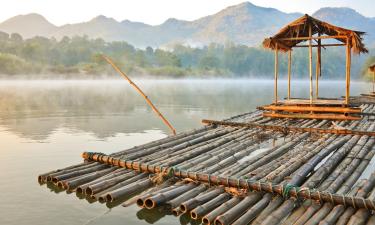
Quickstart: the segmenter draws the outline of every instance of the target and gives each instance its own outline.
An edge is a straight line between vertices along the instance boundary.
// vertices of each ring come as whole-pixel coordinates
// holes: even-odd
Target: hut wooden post
[[[372,89],[373,94],[375,91],[375,69],[374,67],[373,76]]]
[[[309,68],[310,84],[310,104],[314,103],[313,102],[313,92],[312,75],[312,28],[310,24],[309,26]]]
[[[349,40],[349,38],[347,38],[346,49],[346,89],[345,104],[349,105],[350,88],[350,78],[351,56],[351,48]]]
[[[319,77],[321,74],[321,39],[318,39],[317,54],[316,71],[316,99],[320,98],[319,97]],[[320,36],[320,34],[317,35]]]
[[[289,50],[288,55],[288,99],[290,99],[291,95],[290,84],[291,86],[291,68],[292,56],[292,52],[293,51]]]
[[[275,104],[279,103],[278,102],[278,46],[276,42],[275,57],[275,85],[274,90]]]

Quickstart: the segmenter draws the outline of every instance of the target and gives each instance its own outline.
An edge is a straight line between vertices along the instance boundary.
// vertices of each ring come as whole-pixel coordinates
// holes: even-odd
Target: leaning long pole
[[[172,132],[174,136],[176,134],[176,130],[175,129],[169,122],[160,112],[154,105],[145,93],[128,77],[112,60],[108,57],[104,55],[101,56],[124,78],[136,89],[139,94],[141,94],[148,104],[152,109],[162,120],[169,128]]]

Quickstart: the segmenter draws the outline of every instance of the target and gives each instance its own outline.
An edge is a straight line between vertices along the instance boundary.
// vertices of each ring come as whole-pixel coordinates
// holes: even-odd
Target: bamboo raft
[[[205,120],[206,125],[201,128],[121,151],[107,156],[99,153],[83,153],[84,162],[38,176],[38,181],[57,192],[64,190],[68,192],[76,192],[77,198],[106,203],[109,208],[121,205],[125,207],[136,204],[146,213],[155,209],[207,224],[221,225],[228,224],[375,224],[375,175],[371,162],[375,153],[375,123],[374,119],[375,105],[369,101],[360,105],[363,113],[362,120],[333,122],[329,120],[309,119],[284,119],[263,117],[260,110],[233,117],[223,121]],[[352,100],[363,100],[363,96]]]

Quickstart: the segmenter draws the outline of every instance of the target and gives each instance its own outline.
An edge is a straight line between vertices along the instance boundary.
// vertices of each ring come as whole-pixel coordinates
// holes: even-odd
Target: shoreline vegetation
[[[201,48],[195,48],[179,44],[174,45],[168,48],[160,48],[154,49],[150,47],[140,49],[122,41],[106,42],[101,39],[91,39],[86,36],[65,37],[60,40],[53,38],[37,37],[26,39],[16,33],[8,34],[0,31],[0,79],[109,79],[117,79],[115,72],[99,55],[104,54],[112,58],[121,69],[134,78],[140,77],[153,79],[158,78],[170,79],[183,78],[246,78],[273,79],[274,61],[274,53],[259,47],[251,47],[229,43],[222,45],[213,43]],[[323,52],[322,58],[323,66],[322,76],[326,76],[326,79],[340,79],[345,72],[345,49],[335,48]],[[368,77],[367,70],[368,65],[375,62],[374,49],[370,49],[370,54],[353,57],[352,68],[353,79],[360,79],[364,77]],[[307,77],[307,72],[308,59],[305,55],[305,49],[298,49],[293,51],[293,60],[292,67],[295,78],[300,79]],[[286,74],[287,66],[286,54],[280,54],[280,71],[281,77]]]

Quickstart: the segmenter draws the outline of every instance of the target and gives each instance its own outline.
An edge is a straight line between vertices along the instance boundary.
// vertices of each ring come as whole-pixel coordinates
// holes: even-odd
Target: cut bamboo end
[[[193,211],[191,211],[190,214],[191,218],[195,220],[199,219],[197,214]]]
[[[85,191],[80,187],[79,186],[76,190],[76,193],[81,194],[85,194]]]
[[[106,201],[109,202],[113,202],[114,200],[113,196],[111,194],[107,194],[105,197]]]
[[[179,209],[181,208],[178,207],[174,209],[172,209],[172,214],[177,217],[178,216],[179,216],[184,213]]]
[[[91,196],[93,194],[93,190],[89,187],[88,186],[85,190],[85,194],[89,196]]]
[[[145,207],[145,203],[143,199],[142,198],[138,198],[136,202],[136,203],[139,207],[144,208]]]
[[[206,225],[210,225],[211,223],[211,222],[207,217],[203,217],[202,219],[202,223]]]
[[[144,202],[144,206],[148,209],[151,209],[156,207],[156,204],[153,200],[148,198],[148,200],[147,198]]]
[[[108,201],[107,200],[106,196],[100,196],[98,199],[98,200],[100,203],[104,203]]]

